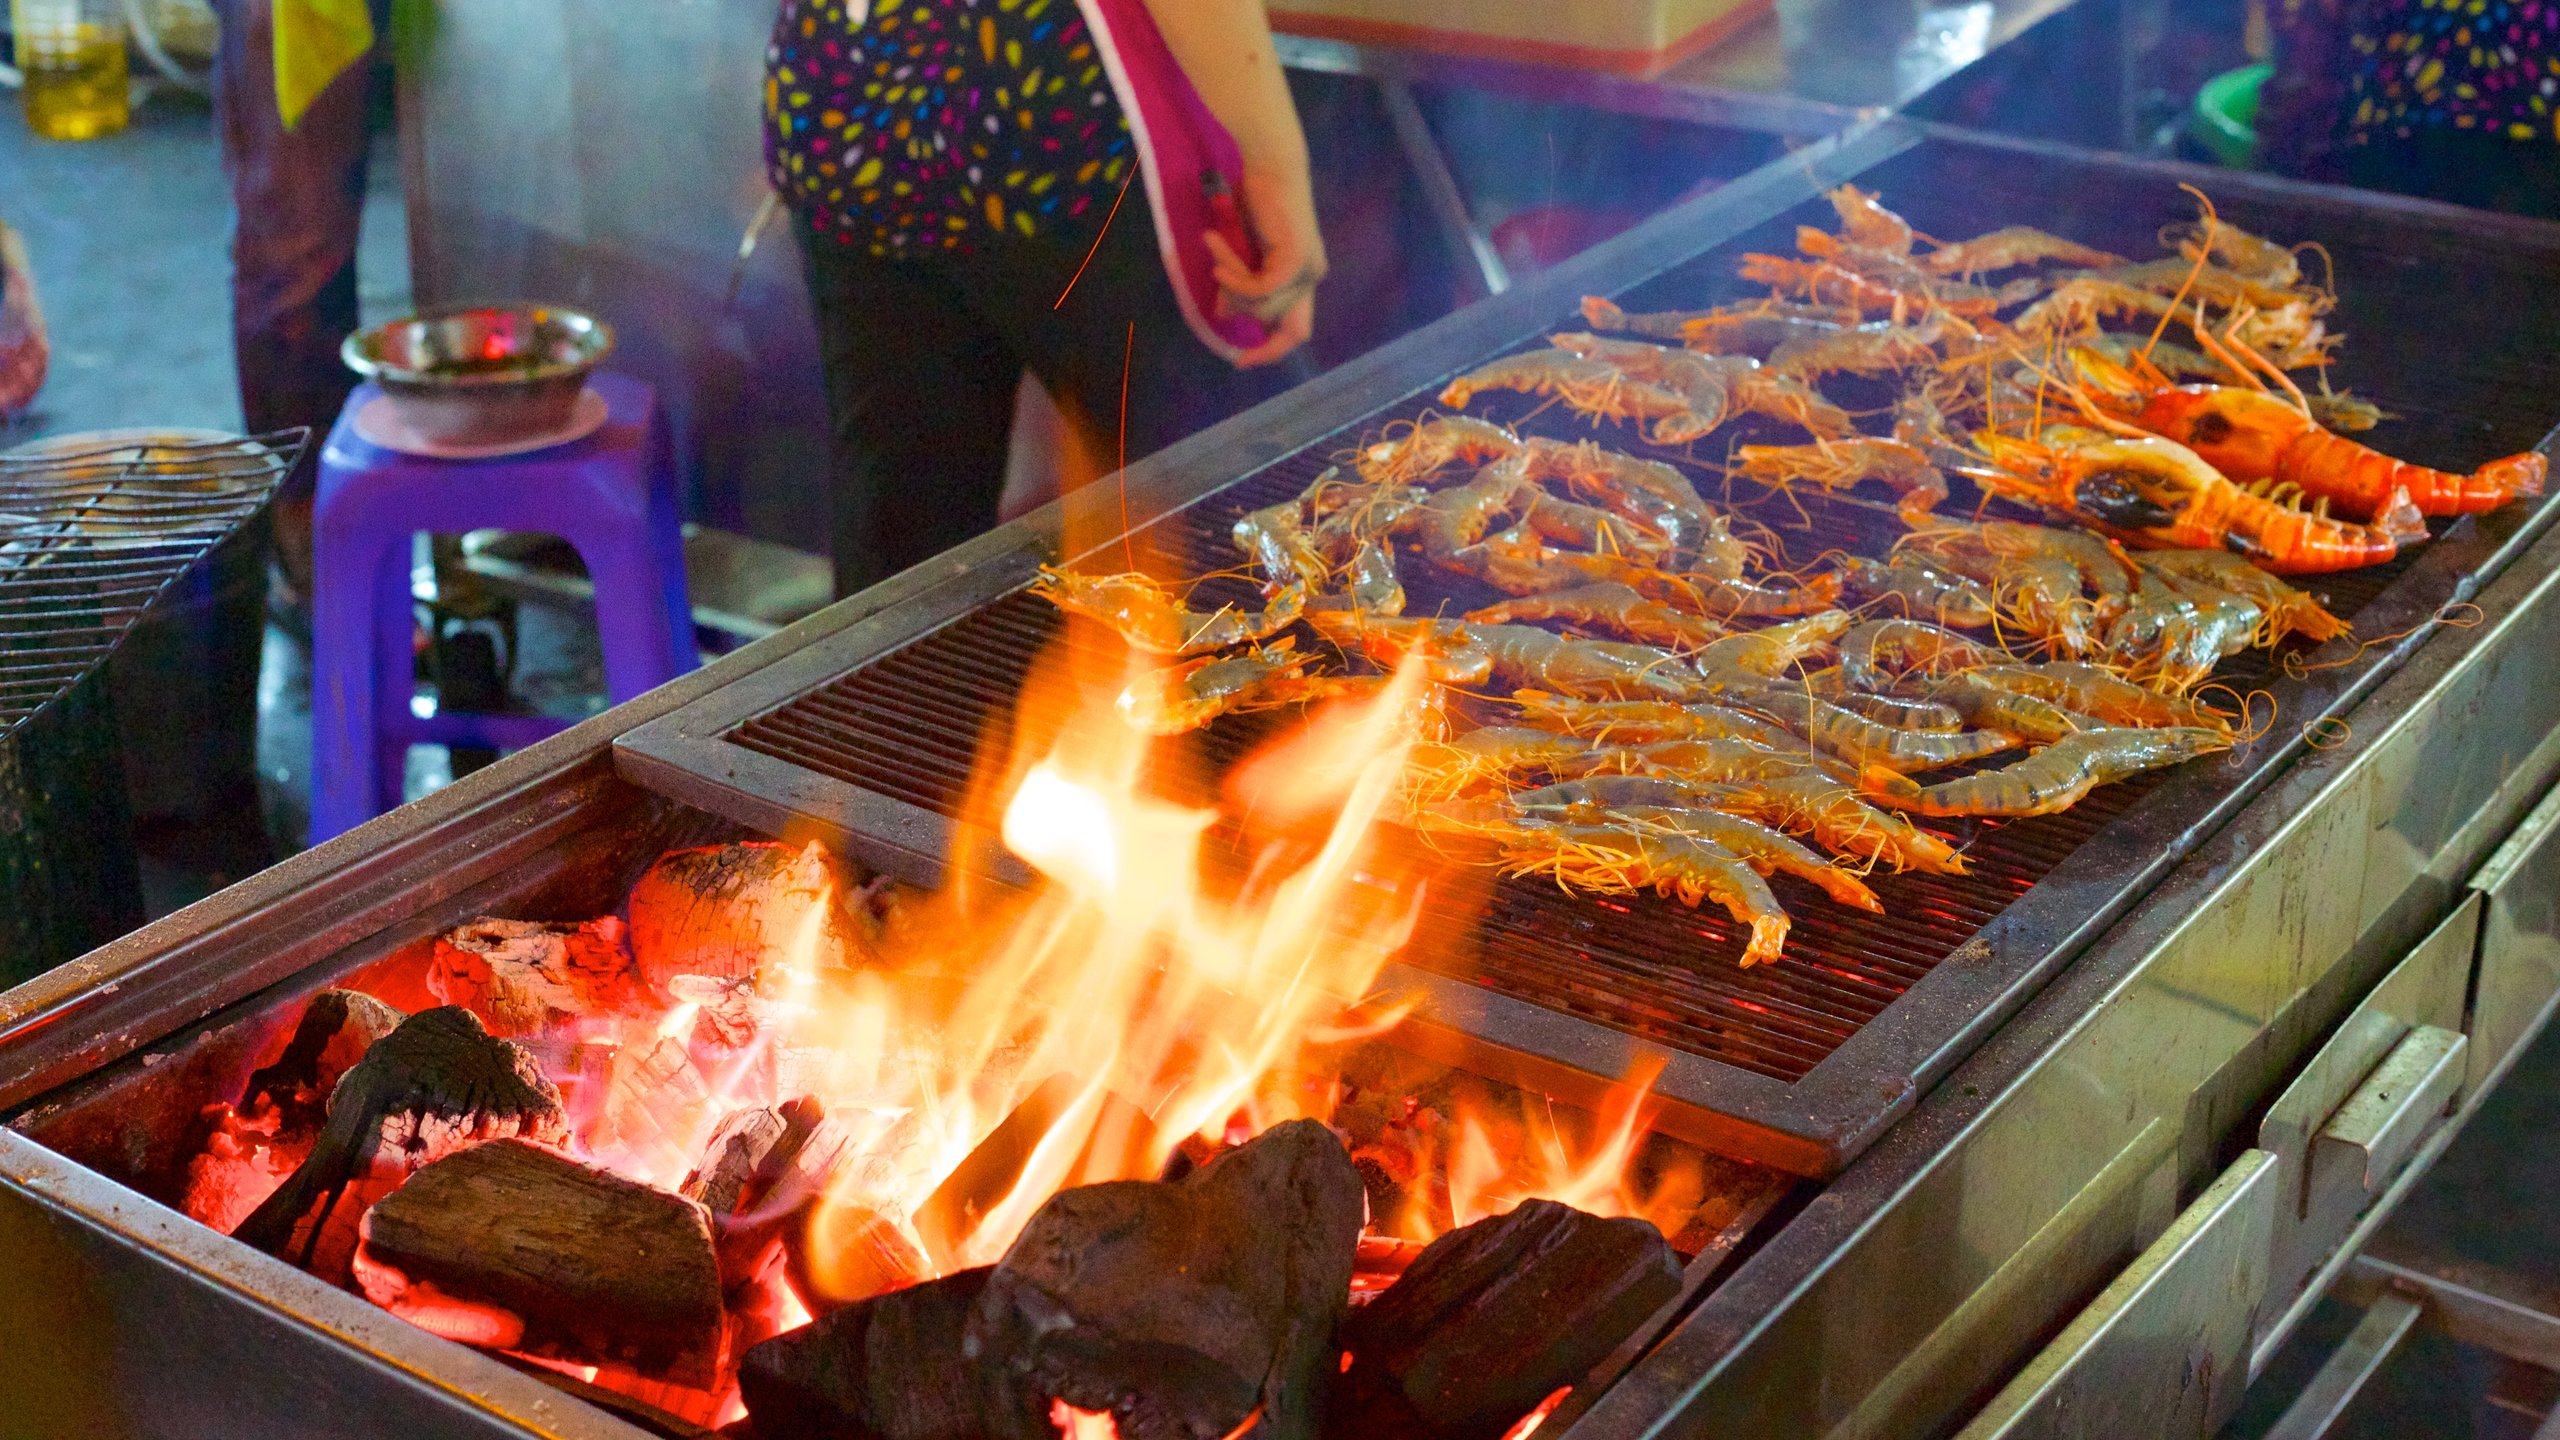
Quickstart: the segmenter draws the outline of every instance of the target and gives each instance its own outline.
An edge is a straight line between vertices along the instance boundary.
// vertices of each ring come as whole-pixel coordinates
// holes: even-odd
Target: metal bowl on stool
[[[559,432],[569,424],[588,375],[613,350],[614,334],[604,321],[564,307],[528,304],[471,308],[395,320],[350,335],[340,349],[345,364],[378,384],[405,429],[428,442],[453,446],[500,445]]]

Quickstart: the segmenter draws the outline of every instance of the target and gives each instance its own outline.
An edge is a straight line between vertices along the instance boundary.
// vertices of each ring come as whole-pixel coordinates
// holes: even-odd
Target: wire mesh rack
[[[147,435],[75,437],[0,454],[0,741],[98,666],[156,597],[218,542],[258,512],[299,459],[309,440],[309,430],[297,429],[256,436]]]

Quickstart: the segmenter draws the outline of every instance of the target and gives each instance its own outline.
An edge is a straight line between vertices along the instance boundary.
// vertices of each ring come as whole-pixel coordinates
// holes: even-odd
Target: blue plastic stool
[[[354,391],[322,451],[314,516],[313,675],[313,786],[309,842],[316,844],[400,804],[407,748],[419,742],[517,749],[564,728],[568,722],[533,716],[444,713],[423,720],[412,713],[415,621],[411,590],[412,536],[419,531],[452,535],[487,526],[557,535],[576,548],[594,581],[607,685],[613,701],[624,701],[692,669],[696,660],[683,560],[680,508],[661,415],[651,386],[600,371],[588,383],[609,407],[607,423],[586,439],[526,454],[470,462],[427,458],[378,448],[356,434],[352,417],[379,392],[370,382]]]

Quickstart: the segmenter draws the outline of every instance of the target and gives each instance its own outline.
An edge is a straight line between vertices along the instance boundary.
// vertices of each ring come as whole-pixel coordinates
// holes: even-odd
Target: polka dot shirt
[[[978,249],[997,237],[1072,242],[1093,236],[1136,163],[1128,128],[1088,29],[1073,0],[874,0],[865,16],[861,0],[783,0],[768,51],[764,106],[767,166],[772,184],[818,237],[885,256]]]
[[[2469,130],[2520,141],[2560,142],[2560,0],[2406,0],[2374,7],[2350,34],[2349,143],[2387,134],[2406,138],[2421,130]]]

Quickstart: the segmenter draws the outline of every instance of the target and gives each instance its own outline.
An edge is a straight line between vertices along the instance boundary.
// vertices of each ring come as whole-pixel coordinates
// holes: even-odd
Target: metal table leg
[[[2379,1295],[2347,1339],[2324,1363],[2313,1379],[2260,1440],[2316,1440],[2326,1434],[2414,1330],[2425,1309],[2420,1303],[2394,1292]]]
[[[1408,84],[1401,79],[1381,77],[1375,81],[1400,147],[1417,178],[1456,266],[1474,277],[1485,295],[1499,295],[1511,287],[1507,267],[1486,233],[1476,224],[1459,186]]]

